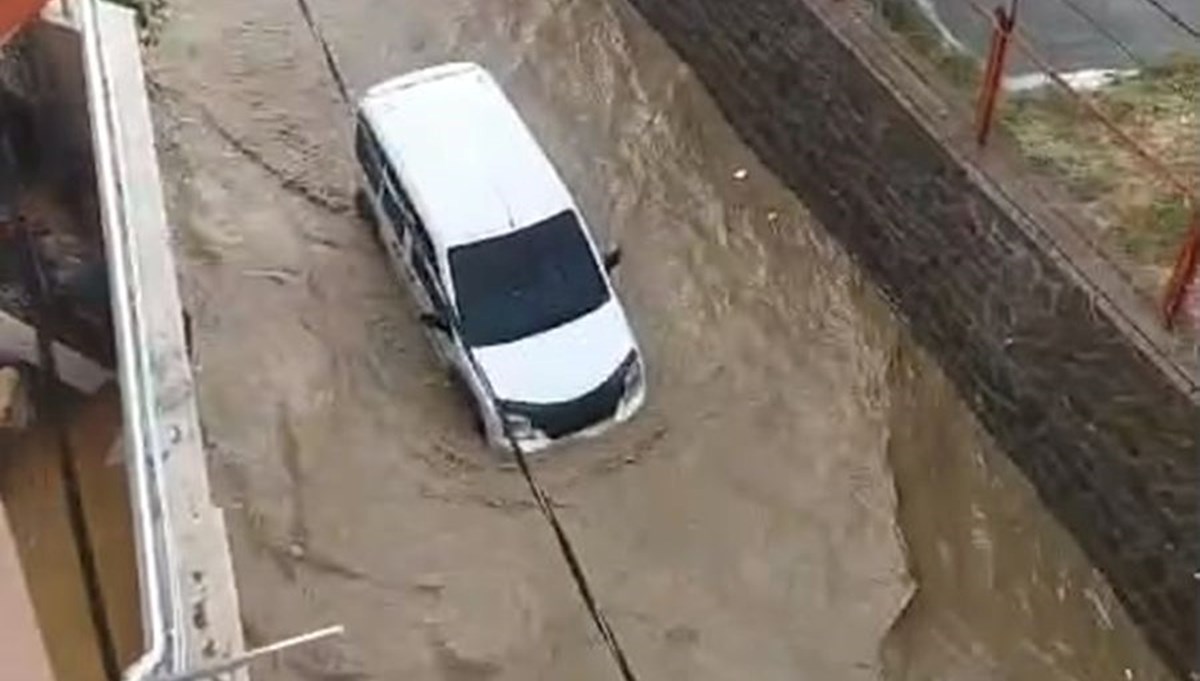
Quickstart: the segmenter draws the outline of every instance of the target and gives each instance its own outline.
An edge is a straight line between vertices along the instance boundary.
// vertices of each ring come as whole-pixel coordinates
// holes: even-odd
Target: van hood
[[[545,332],[510,343],[473,349],[473,354],[499,400],[536,404],[555,404],[569,401],[587,394],[608,379],[635,347],[632,333],[619,302],[613,297],[604,305],[590,314]]]

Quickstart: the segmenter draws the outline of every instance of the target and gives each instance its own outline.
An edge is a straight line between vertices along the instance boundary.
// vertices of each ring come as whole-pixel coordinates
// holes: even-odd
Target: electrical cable
[[[1115,32],[1073,0],[1059,0],[1074,13],[1080,17],[1111,42],[1127,56],[1131,62],[1140,69],[1144,69],[1148,66],[1145,61],[1136,54],[1132,47],[1125,43]]]
[[[536,479],[526,455],[517,440],[504,424],[504,437],[512,451],[519,470],[539,511],[551,529],[575,586],[576,590],[603,642],[624,681],[637,681],[637,677],[617,636],[599,604],[577,551],[556,513],[550,496]],[[303,18],[322,51],[326,64],[343,100],[349,107],[353,108],[350,92],[331,46],[324,36],[307,0],[296,0]],[[466,354],[477,375],[485,378],[472,352],[468,348]],[[491,386],[487,385],[487,393],[493,394]]]
[[[525,454],[516,440],[504,425],[505,435],[521,473],[527,484],[538,508],[552,530],[579,594],[595,626],[599,632],[624,681],[636,681],[637,679],[615,632],[597,601],[578,555],[556,514],[549,496],[536,480]],[[472,355],[472,363],[477,366]]]
[[[304,21],[322,51],[328,72],[333,79],[343,102],[349,107],[353,108],[353,101],[345,79],[331,47],[324,35],[307,0],[297,0],[297,4],[302,15]]]
[[[1198,40],[1200,40],[1200,30],[1190,24],[1185,20],[1176,12],[1162,4],[1161,0],[1143,0],[1147,3],[1154,7],[1172,23],[1182,30]]]

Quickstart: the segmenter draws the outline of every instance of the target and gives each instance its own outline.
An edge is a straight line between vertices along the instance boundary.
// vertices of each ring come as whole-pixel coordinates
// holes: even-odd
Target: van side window
[[[383,192],[383,206],[393,227],[402,235],[403,233],[411,228],[414,221],[411,216],[403,209],[401,202],[397,199],[396,193],[386,188]]]
[[[415,273],[420,280],[422,286],[429,295],[434,308],[441,314],[445,315],[449,312],[447,301],[440,283],[433,267],[430,263],[418,259],[414,264]]]
[[[397,196],[403,203],[408,204],[409,202],[404,194],[398,175],[390,162],[385,159],[383,166],[383,171],[387,179],[388,185],[396,192]]]
[[[433,305],[438,312],[448,316],[451,312],[438,274],[440,270],[432,243],[423,226],[418,222],[413,225],[412,230],[411,265],[422,286],[429,295]]]
[[[355,145],[357,158],[368,178],[370,184],[373,189],[379,186],[381,171],[380,149],[366,121],[359,115],[357,123],[356,138]]]
[[[418,226],[414,231],[413,253],[417,257],[436,269],[436,263],[435,252],[431,241],[423,226]]]
[[[415,255],[422,258],[436,271],[437,267],[434,248],[431,240],[411,200],[397,180],[393,183],[394,190],[388,193],[395,198],[390,198],[389,203],[395,203],[389,210],[397,211],[392,220],[402,221],[405,228],[412,230],[414,237],[413,251]],[[385,171],[391,179],[396,177],[387,163]]]
[[[398,233],[402,235],[419,223],[419,219],[413,207],[404,190],[392,165],[386,157],[381,157],[380,168],[383,176],[386,180],[379,190],[383,206],[389,220]]]

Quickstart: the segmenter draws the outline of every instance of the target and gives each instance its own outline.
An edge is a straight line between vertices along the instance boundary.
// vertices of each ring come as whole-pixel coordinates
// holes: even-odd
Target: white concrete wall
[[[236,591],[223,514],[212,502],[201,432],[195,400],[195,387],[185,343],[180,297],[155,147],[154,131],[145,87],[138,35],[132,10],[104,4],[99,19],[104,54],[117,106],[117,140],[124,163],[124,175],[117,178],[126,197],[125,218],[135,239],[135,257],[140,276],[143,307],[140,311],[150,341],[159,424],[164,435],[166,490],[177,560],[173,571],[187,612],[185,638],[188,667],[200,667],[243,650],[243,640]],[[203,611],[203,619],[191,614]]]

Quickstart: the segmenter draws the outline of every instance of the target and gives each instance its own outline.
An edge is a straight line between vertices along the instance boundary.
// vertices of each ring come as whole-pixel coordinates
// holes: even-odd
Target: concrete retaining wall
[[[878,49],[881,38],[845,9],[849,0],[632,0],[634,4],[698,73],[737,130],[764,160],[796,192],[873,277],[922,342],[933,351],[988,428],[1035,485],[1049,508],[1072,530],[1088,554],[1105,573],[1149,639],[1181,676],[1192,669],[1196,638],[1196,570],[1200,553],[1196,461],[1200,413],[1186,363],[1145,322],[1145,312],[1103,261],[1065,242],[1050,213],[1026,204],[1020,193],[986,180],[944,121],[919,102],[928,96],[895,53]]]
[[[170,660],[169,671],[196,671],[243,653],[244,643],[237,592],[223,512],[212,500],[202,433],[195,398],[195,383],[185,341],[183,313],[168,225],[134,11],[102,2],[98,18],[103,58],[109,71],[120,163],[116,164],[125,225],[109,225],[106,232],[131,234],[130,256],[135,259],[140,292],[136,314],[143,326],[153,377],[150,394],[142,396],[154,405],[157,424],[164,437],[161,455],[163,494],[170,522],[166,525],[175,560],[168,566],[179,598],[172,619],[183,626],[171,634],[182,638],[182,657]],[[250,674],[244,669],[222,675],[233,681],[244,681]]]

